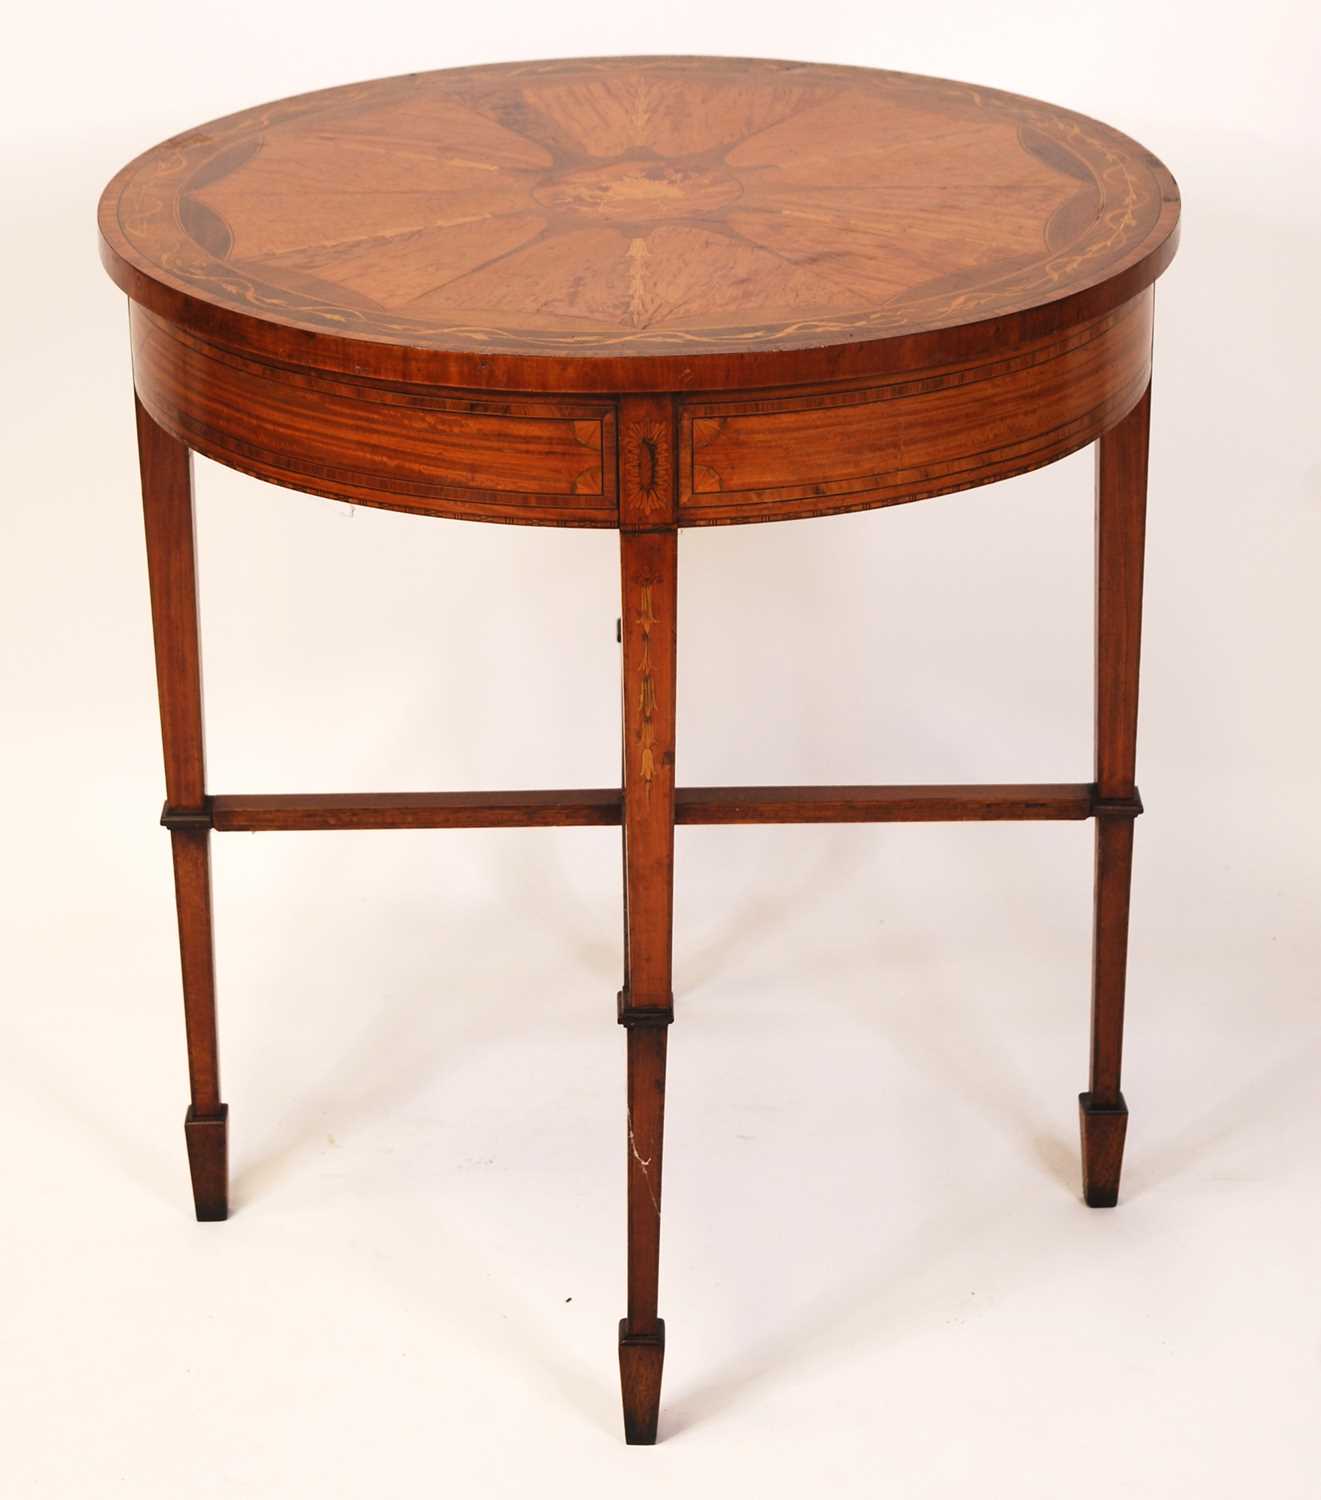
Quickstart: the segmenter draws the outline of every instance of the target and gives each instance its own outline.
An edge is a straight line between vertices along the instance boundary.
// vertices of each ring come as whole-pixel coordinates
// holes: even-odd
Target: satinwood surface
[[[106,266],[133,299],[176,325],[258,354],[358,375],[482,388],[598,391],[710,389],[841,377],[962,357],[997,336],[1040,337],[1113,310],[1151,284],[1173,254],[1179,202],[1171,175],[1143,148],[1106,125],[1058,107],[962,83],[862,69],[743,59],[616,58],[514,64],[417,74],[326,90],[247,110],[162,143],[127,166],[106,189],[99,214]]]

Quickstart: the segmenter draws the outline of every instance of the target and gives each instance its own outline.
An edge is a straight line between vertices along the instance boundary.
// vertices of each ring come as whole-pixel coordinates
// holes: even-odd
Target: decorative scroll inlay
[[[639,610],[636,622],[640,631],[640,647],[638,699],[639,729],[639,750],[638,771],[644,786],[646,801],[650,803],[657,769],[655,724],[656,696],[652,652],[651,632],[660,621],[654,610],[652,594],[658,580],[648,579],[639,588]]]

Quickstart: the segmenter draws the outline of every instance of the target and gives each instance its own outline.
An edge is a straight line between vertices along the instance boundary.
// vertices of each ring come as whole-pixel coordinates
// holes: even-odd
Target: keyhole
[[[656,439],[652,437],[644,437],[639,447],[639,485],[645,492],[656,488],[657,480],[658,455]]]

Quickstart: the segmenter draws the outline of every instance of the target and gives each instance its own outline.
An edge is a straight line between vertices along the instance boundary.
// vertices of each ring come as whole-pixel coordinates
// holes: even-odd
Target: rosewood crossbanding
[[[695,824],[1096,821],[1096,868],[1090,1080],[1079,1101],[1085,1202],[1115,1204],[1128,1118],[1120,1081],[1136,787],[1136,740],[1154,287],[1176,248],[1180,198],[1170,173],[1144,148],[1106,125],[1052,105],[963,83],[873,70],[760,60],[651,57],[563,60],[413,74],[286,99],[200,126],[146,152],[115,176],[99,203],[102,262],[128,297],[169,828],[173,848],[191,1098],[185,1132],[198,1218],[226,1217],[229,1110],[220,1095],[210,889],[212,832],[597,826],[622,830],[625,967],[614,1013],[626,1031],[627,1302],[617,1337],[625,1434],[631,1444],[656,1441],[666,1337],[659,1296],[665,1084],[671,1021],[675,828]],[[212,795],[204,769],[191,454],[296,490],[430,517],[618,530],[621,582],[602,612],[619,616],[622,672],[621,774],[618,787],[532,791]],[[1097,444],[1096,756],[1091,781],[1043,784],[683,787],[677,783],[678,547],[684,528],[818,517],[927,499],[1022,473]]]

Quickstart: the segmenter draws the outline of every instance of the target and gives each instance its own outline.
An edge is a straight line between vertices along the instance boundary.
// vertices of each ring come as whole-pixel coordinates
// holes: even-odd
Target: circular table
[[[1085,1201],[1115,1203],[1127,1115],[1119,1077],[1134,816],[1141,810],[1134,774],[1154,281],[1175,253],[1180,200],[1168,170],[1133,141],[1086,116],[994,90],[905,74],[774,61],[648,57],[539,62],[408,75],[291,98],[207,124],[155,147],[120,171],[100,200],[101,258],[129,299],[142,480],[191,1083],[186,1135],[198,1218],[227,1215],[227,1113],[217,1075],[208,836],[213,830],[622,824],[626,944],[618,1018],[627,1031],[628,1306],[618,1337],[627,1440],[655,1441],[665,1331],[657,1307],[663,1097],[670,993],[674,826],[679,823],[1096,818],[1096,877],[1091,1079],[1080,1101]],[[190,451],[305,492],[432,516],[619,530],[622,574],[623,786],[534,792],[211,796],[204,777]],[[1098,441],[1096,765],[1092,782],[1024,785],[675,788],[676,537],[682,527],[820,516],[922,499],[1024,472]]]

